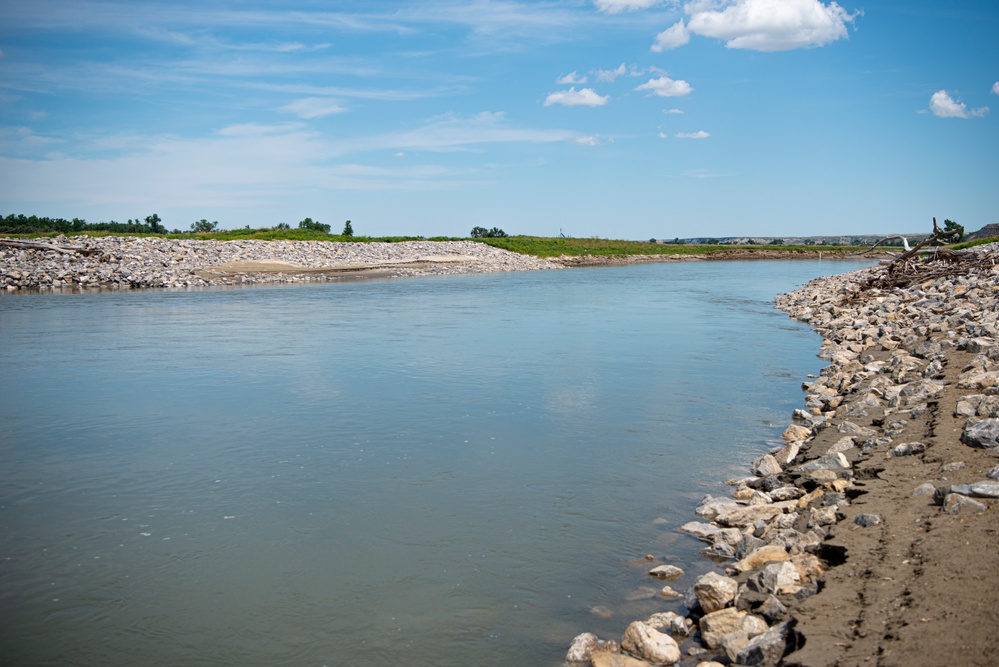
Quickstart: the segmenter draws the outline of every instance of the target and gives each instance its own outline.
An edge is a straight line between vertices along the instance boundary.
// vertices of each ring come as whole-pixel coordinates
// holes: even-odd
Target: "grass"
[[[790,251],[813,253],[834,251],[857,250],[853,247],[837,246],[750,245],[737,246],[727,245],[663,244],[642,241],[633,241],[581,238],[551,238],[527,236],[514,236],[499,238],[484,238],[478,240],[491,246],[523,254],[544,258],[563,256],[684,255],[703,254],[736,250],[741,252]]]
[[[999,237],[992,237],[956,244],[948,247],[954,250],[960,250],[986,244],[999,242]]]
[[[816,254],[820,252],[833,252],[854,251],[859,248],[844,246],[749,245],[736,246],[730,245],[663,244],[650,242],[588,238],[517,236],[472,239],[457,237],[436,237],[398,236],[376,237],[359,236],[347,237],[303,228],[279,229],[251,229],[244,228],[200,233],[169,233],[165,234],[121,233],[91,231],[68,235],[149,237],[156,236],[163,238],[195,240],[262,240],[352,242],[356,243],[422,241],[449,241],[472,240],[517,253],[543,258],[570,256],[688,255],[733,252],[791,251],[806,254]],[[58,236],[57,232],[23,235],[13,234],[9,236],[46,237]]]

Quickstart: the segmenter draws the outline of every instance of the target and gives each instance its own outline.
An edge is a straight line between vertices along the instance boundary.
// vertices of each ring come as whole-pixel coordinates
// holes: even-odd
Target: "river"
[[[746,473],[748,461],[771,448],[801,402],[800,381],[821,368],[817,336],[772,308],[771,299],[818,276],[865,266],[844,260],[683,263],[235,289],[3,295],[0,307],[0,663],[41,665],[558,665],[571,639],[584,630],[617,639],[629,621],[680,603],[639,597],[653,582],[640,560],[646,553],[689,570],[674,586],[682,590],[711,565],[697,555],[702,544],[677,532],[704,493],[725,493],[721,480]]]

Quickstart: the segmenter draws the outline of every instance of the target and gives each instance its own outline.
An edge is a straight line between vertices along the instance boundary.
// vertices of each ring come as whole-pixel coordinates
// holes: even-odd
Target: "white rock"
[[[679,662],[682,656],[679,647],[670,635],[659,632],[641,621],[635,621],[628,626],[621,641],[622,648],[639,657],[654,663],[670,665]]]

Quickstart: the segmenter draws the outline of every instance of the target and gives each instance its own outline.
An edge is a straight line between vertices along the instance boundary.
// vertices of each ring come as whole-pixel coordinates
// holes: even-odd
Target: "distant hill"
[[[889,236],[899,236],[898,232],[890,234],[874,234],[831,236],[817,236],[797,237],[793,236],[775,237],[764,236],[744,237],[698,237],[679,239],[662,239],[662,243],[741,245],[793,245],[858,246],[871,246]],[[903,234],[912,246],[930,235],[925,233]],[[886,244],[902,246],[901,238]]]
[[[964,240],[971,241],[989,238],[999,237],[999,223],[991,223],[979,230],[970,234],[967,234]]]

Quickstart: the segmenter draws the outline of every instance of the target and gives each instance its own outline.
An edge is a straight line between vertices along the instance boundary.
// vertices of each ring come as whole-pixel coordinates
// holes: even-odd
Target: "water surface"
[[[724,493],[719,480],[744,473],[748,461],[770,448],[801,401],[800,380],[819,369],[817,336],[772,309],[771,298],[816,276],[859,268],[857,263],[784,261],[671,264],[244,289],[4,296],[0,301],[0,658],[2,664],[199,665],[557,665],[574,635],[586,630],[615,638],[633,618],[680,605],[660,600],[628,600],[650,581],[643,567],[629,562],[648,553],[688,569],[679,589],[711,565],[696,556],[701,544],[675,532],[705,492]]]

